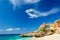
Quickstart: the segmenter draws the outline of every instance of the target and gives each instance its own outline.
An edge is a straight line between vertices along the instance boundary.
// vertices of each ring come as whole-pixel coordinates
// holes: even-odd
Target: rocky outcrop
[[[57,20],[53,23],[55,24],[45,24],[45,23],[40,26],[38,30],[35,31],[30,33],[22,34],[19,36],[28,37],[26,36],[35,37],[41,37],[50,35],[55,34],[60,34],[60,20]]]

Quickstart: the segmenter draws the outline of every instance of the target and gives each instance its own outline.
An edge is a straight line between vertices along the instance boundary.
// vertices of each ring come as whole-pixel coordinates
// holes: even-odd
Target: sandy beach
[[[37,37],[33,37],[29,40],[60,40],[60,34],[54,34],[52,35],[43,37],[35,38]]]

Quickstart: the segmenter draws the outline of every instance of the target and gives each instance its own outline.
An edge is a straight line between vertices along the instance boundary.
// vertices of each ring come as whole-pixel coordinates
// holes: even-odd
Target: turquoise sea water
[[[10,35],[0,35],[0,40],[29,40],[30,37],[21,37],[18,35],[14,35],[8,34]]]

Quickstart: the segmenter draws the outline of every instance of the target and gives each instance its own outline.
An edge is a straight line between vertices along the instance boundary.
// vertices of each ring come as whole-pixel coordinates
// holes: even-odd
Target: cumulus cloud
[[[19,31],[21,29],[19,28],[10,28],[6,29],[6,31]]]
[[[45,12],[41,12],[37,10],[33,9],[30,9],[26,10],[26,12],[30,17],[28,18],[35,18],[39,17],[46,16],[57,13],[59,10],[59,8],[54,8],[49,11]]]
[[[13,5],[13,7],[14,11],[16,7],[19,6],[27,4],[33,4],[39,2],[41,0],[9,0]]]

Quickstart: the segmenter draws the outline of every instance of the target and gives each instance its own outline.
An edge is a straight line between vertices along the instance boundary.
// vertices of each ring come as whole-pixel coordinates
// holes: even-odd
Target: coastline
[[[42,24],[39,28],[39,29],[33,32],[29,33],[22,34],[19,36],[26,37],[32,37],[28,39],[31,40],[60,40],[60,20],[56,20],[56,22],[55,20],[53,24]]]
[[[37,37],[33,37],[29,40],[60,40],[60,34],[54,34],[52,35],[51,35],[43,37],[35,38]]]

